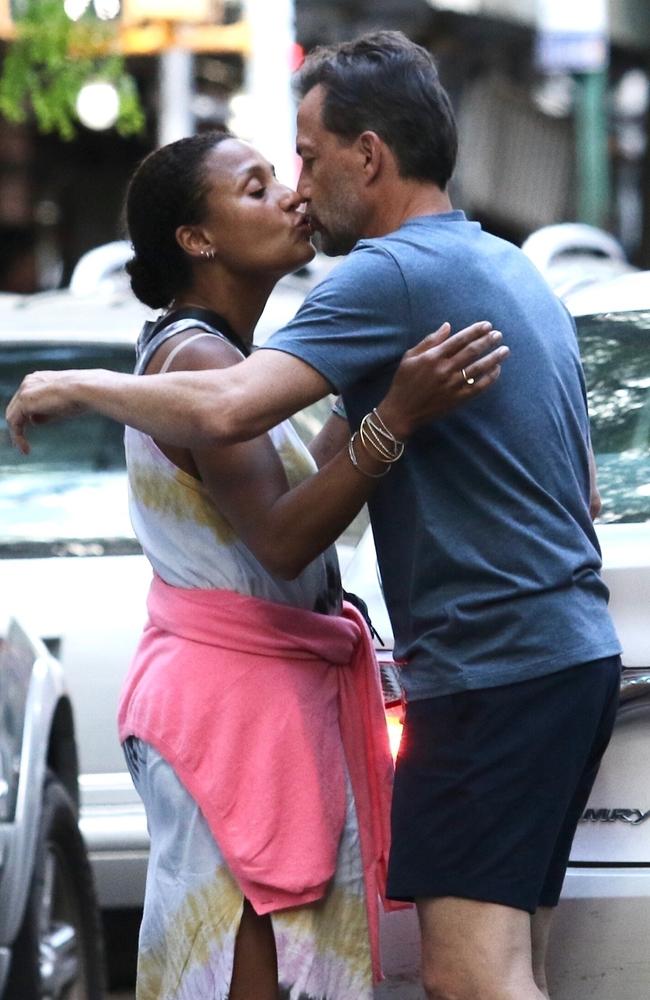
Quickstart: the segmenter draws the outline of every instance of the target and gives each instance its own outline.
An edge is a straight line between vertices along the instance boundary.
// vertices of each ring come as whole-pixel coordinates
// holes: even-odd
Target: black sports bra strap
[[[215,311],[205,308],[192,306],[175,309],[169,312],[153,323],[147,334],[146,340],[142,345],[143,349],[152,337],[159,333],[168,326],[181,320],[193,319],[213,328],[227,339],[246,356],[250,355],[251,349],[232,328],[225,318]]]

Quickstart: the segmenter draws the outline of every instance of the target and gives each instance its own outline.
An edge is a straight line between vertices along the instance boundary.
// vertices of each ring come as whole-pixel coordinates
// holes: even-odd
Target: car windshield
[[[642,522],[650,520],[650,310],[610,313],[578,317],[576,321],[587,386],[593,445],[598,469],[598,479],[603,505],[600,520],[604,522]]]
[[[0,542],[4,554],[34,554],[34,548],[51,543],[127,539],[127,549],[134,546],[128,514],[124,465],[123,426],[99,415],[90,414],[81,419],[42,425],[30,433],[31,453],[26,457],[10,446],[6,432],[0,436]],[[35,344],[3,344],[0,371],[0,411],[3,417],[8,401],[26,373],[39,369],[52,370],[72,368],[108,368],[124,372],[133,372],[134,350],[130,345],[77,344]]]

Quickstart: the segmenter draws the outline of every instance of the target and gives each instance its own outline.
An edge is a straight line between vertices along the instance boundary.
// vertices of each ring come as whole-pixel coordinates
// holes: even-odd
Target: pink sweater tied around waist
[[[148,597],[148,620],[122,692],[118,716],[120,740],[132,735],[150,743],[169,763],[200,807],[231,872],[256,911],[261,914],[321,899],[334,872],[345,815],[345,767],[350,775],[358,818],[374,973],[380,979],[377,900],[384,895],[389,841],[389,807],[393,772],[378,671],[367,627],[356,609],[346,604],[340,617],[320,614],[220,590],[174,588],[155,576]]]

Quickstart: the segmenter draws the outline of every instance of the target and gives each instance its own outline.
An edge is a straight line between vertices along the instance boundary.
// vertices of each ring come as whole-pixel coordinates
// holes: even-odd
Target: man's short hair
[[[352,141],[364,131],[374,131],[393,151],[401,177],[436,183],[444,191],[453,171],[457,152],[457,130],[448,95],[442,86],[432,57],[428,51],[408,39],[401,32],[378,31],[338,45],[317,47],[306,59],[295,78],[298,94],[303,97],[318,84],[326,90],[321,121],[325,128],[343,139]]]

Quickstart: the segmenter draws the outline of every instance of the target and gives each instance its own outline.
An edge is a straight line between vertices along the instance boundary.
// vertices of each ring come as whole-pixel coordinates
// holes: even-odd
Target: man
[[[89,406],[178,445],[200,432],[206,441],[250,438],[333,388],[342,393],[353,428],[384,393],[404,350],[417,342],[439,317],[459,329],[477,315],[486,315],[514,348],[503,374],[485,393],[473,395],[482,362],[462,365],[469,395],[467,404],[412,436],[403,458],[380,484],[369,506],[407,701],[405,734],[397,765],[389,894],[416,901],[422,933],[424,986],[430,1000],[535,1000],[549,996],[543,965],[552,909],[557,903],[572,838],[613,724],[620,666],[589,508],[588,418],[577,346],[570,318],[523,255],[453,210],[446,189],[456,158],[456,131],[450,107],[429,55],[397,33],[382,32],[309,56],[299,76],[298,150],[303,162],[299,186],[324,251],[350,255],[309,297],[295,319],[250,359],[224,373],[185,373],[135,380],[103,372],[30,377],[10,405],[8,419],[16,442],[25,448],[24,428],[32,416],[70,414]]]

